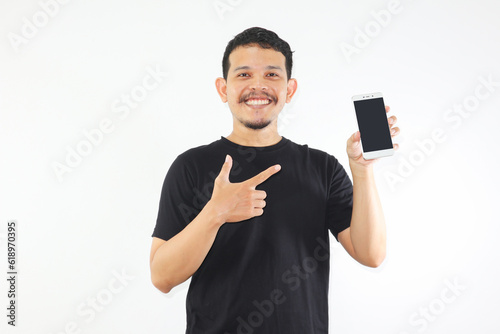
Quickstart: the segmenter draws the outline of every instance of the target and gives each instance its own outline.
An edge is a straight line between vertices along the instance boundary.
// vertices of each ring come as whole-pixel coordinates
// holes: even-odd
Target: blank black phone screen
[[[391,136],[383,98],[376,98],[372,99],[354,101],[355,110],[361,137],[363,151],[368,152],[389,149],[393,148]]]

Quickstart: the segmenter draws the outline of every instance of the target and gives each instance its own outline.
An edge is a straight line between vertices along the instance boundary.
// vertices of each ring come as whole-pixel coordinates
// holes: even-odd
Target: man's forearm
[[[154,285],[163,292],[167,293],[174,287],[185,281],[195,273],[202,263],[213,244],[218,231],[221,225],[211,207],[208,203],[194,220],[186,226],[183,230],[160,246],[153,255],[151,262],[151,277]]]
[[[353,211],[350,230],[351,240],[357,260],[361,263],[373,267],[379,266],[385,257],[386,249],[386,232],[385,221],[382,208],[376,187],[373,170],[373,166],[359,166],[354,164],[350,164],[353,180]]]

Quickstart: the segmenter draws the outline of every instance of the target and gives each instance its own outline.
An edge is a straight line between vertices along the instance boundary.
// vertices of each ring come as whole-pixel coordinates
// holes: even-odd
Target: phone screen
[[[389,149],[393,149],[393,146],[383,98],[377,98],[354,101],[356,115],[361,136],[362,147],[364,152],[369,152]]]

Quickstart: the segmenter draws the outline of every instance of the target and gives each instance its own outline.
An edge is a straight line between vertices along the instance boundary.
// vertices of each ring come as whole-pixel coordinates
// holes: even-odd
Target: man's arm
[[[373,168],[370,166],[363,170],[350,164],[353,177],[353,209],[351,221],[351,226],[338,234],[338,239],[349,254],[360,263],[370,267],[378,267],[383,261],[385,257],[386,247],[386,235],[385,222],[382,208],[374,181]]]
[[[185,281],[195,273],[207,255],[215,240],[218,230],[224,223],[237,222],[262,215],[265,202],[266,192],[254,188],[280,170],[280,166],[276,165],[271,167],[250,179],[240,183],[229,183],[229,175],[232,165],[232,158],[228,155],[220,173],[215,180],[212,197],[195,219],[176,235],[167,241],[157,238],[153,238],[150,256],[151,279],[155,287],[167,294],[172,288]]]
[[[218,230],[222,223],[216,219],[216,215],[213,210],[209,208],[208,202],[205,207],[192,222],[187,225],[182,231],[167,241],[154,237],[152,243],[150,257],[151,280],[154,286],[164,293],[168,293],[172,288],[187,280],[198,269],[208,253],[215,239]]]
[[[381,204],[376,187],[373,169],[373,165],[377,159],[369,160],[364,160],[362,156],[362,150],[360,142],[360,135],[359,131],[350,137],[347,143],[347,151],[353,179],[353,209],[351,221],[351,226],[338,234],[339,241],[350,255],[361,264],[371,267],[377,267],[382,263],[385,258],[386,252],[386,232],[385,221]],[[391,116],[388,120],[391,130],[391,136],[394,137],[399,134],[399,128],[393,127],[397,120],[395,116]],[[394,149],[398,149],[398,145],[394,143]],[[386,111],[389,112],[390,108],[386,106]]]

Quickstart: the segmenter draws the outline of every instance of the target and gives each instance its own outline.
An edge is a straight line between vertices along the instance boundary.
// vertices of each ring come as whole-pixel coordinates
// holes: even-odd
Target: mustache
[[[264,96],[269,99],[276,104],[277,102],[277,97],[268,93],[264,91],[263,91],[259,93],[253,92],[251,92],[240,97],[239,102],[240,103],[242,103],[248,99],[255,97],[260,97]]]

